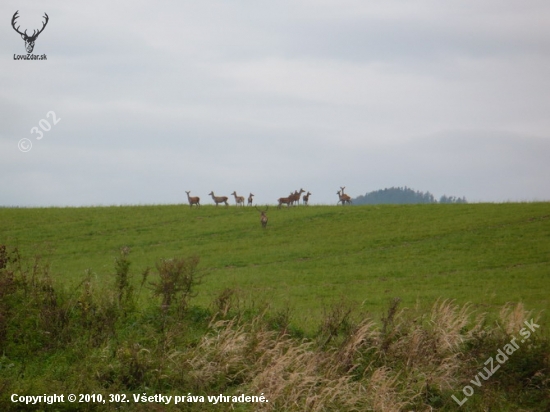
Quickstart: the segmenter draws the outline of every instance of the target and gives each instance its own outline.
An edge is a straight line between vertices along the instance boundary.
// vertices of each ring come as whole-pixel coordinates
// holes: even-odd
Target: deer
[[[347,203],[350,204],[352,203],[350,196],[344,193],[343,192],[343,188],[342,190],[337,192],[337,193],[339,196],[339,201],[337,202],[337,206],[341,201],[343,206]]]
[[[253,202],[253,198],[255,195],[251,193],[250,194],[248,198],[248,206],[252,206]]]
[[[300,188],[300,190],[297,194],[296,192],[295,202],[298,204],[300,204],[300,196],[307,191],[303,190],[305,189]]]
[[[346,200],[350,205],[351,203],[351,198],[347,195],[346,195],[344,191],[345,189],[345,187],[340,187],[341,191],[341,196],[344,196],[345,198],[343,203],[344,205]],[[337,195],[338,193],[340,197],[340,195],[338,192]]]
[[[257,209],[259,213],[260,211],[260,221],[263,228],[267,228],[268,218],[266,214],[266,213],[269,207],[268,205],[265,211],[263,211],[261,210],[256,207],[256,211]]]
[[[289,207],[293,200],[292,199],[293,194],[292,193],[287,197],[279,198],[278,201],[278,208],[280,209],[283,203],[288,205],[286,206]]]
[[[309,197],[311,194],[308,190],[307,194],[303,195],[303,203],[304,205],[308,205],[309,199]]]
[[[300,191],[295,190],[293,194],[292,192],[289,197],[290,197],[291,201],[290,205],[294,206],[294,203],[300,203],[300,197],[305,191],[304,189],[300,188]]]
[[[27,30],[24,32],[19,31],[19,26],[16,28],[15,26],[17,18],[19,18],[17,10],[13,15],[11,24],[13,28],[17,33],[21,35],[22,38],[25,42],[25,47],[28,54],[32,53],[34,48],[35,42],[38,36],[44,29],[48,23],[49,19],[48,14],[44,13],[45,22],[43,22],[43,26],[39,31],[33,30],[33,33],[30,37],[27,33]]]
[[[224,196],[216,197],[213,191],[212,191],[208,194],[211,195],[213,200],[214,200],[216,207],[217,207],[219,203],[225,203],[226,206],[228,206],[227,199],[228,201],[228,197]]]
[[[195,206],[200,207],[200,197],[191,197],[190,195],[190,191],[186,191],[190,207],[190,209],[193,205],[197,205]]]
[[[235,191],[231,194],[235,196],[236,205],[238,206],[240,205],[244,207],[244,198],[243,196],[239,196],[235,193],[237,192]]]

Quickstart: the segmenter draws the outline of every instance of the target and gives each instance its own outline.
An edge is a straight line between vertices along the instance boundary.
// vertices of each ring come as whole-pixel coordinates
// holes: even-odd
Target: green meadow
[[[454,204],[355,206],[270,207],[268,211],[269,223],[266,230],[261,229],[258,212],[253,208],[203,206],[191,209],[186,205],[167,205],[65,208],[0,208],[0,243],[17,248],[24,257],[38,256],[49,265],[53,281],[70,289],[77,286],[89,270],[98,282],[112,283],[115,261],[122,247],[129,247],[133,282],[139,283],[139,274],[163,258],[199,256],[199,267],[206,275],[197,289],[193,304],[206,307],[226,288],[232,289],[244,300],[267,304],[276,310],[289,309],[293,325],[306,330],[318,321],[326,307],[342,301],[351,303],[368,313],[379,315],[393,298],[400,297],[403,306],[418,306],[428,308],[439,298],[450,298],[459,303],[472,302],[479,310],[491,313],[509,302],[522,302],[529,311],[543,311],[541,318],[547,325],[550,289],[550,203],[506,203],[502,204]],[[141,300],[151,299],[148,294],[142,294]]]
[[[550,335],[548,331],[550,232],[550,203],[454,204],[449,205],[269,207],[269,227],[262,229],[257,209],[207,206],[197,209],[182,205],[72,208],[0,208],[0,411],[194,411],[215,410],[304,412],[370,410],[379,412],[421,410],[456,411],[547,411],[550,406]],[[65,399],[50,405],[45,397],[36,404],[24,404],[33,396],[80,394],[90,396],[77,403]],[[154,400],[158,394],[173,400],[163,403]],[[496,358],[499,368],[485,367]],[[250,403],[244,399],[264,399]]]

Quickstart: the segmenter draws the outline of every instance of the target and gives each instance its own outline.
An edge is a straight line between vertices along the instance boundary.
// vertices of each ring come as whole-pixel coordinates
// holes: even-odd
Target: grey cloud
[[[271,202],[301,186],[314,192],[313,203],[335,203],[335,189],[344,184],[353,196],[388,186],[403,186],[482,201],[548,199],[547,168],[550,83],[545,69],[550,61],[548,7],[544,2],[461,2],[452,5],[429,1],[369,3],[351,0],[342,2],[305,0],[270,3],[184,2],[168,1],[157,4],[110,2],[52,4],[48,9],[51,20],[36,49],[48,54],[48,62],[10,61],[12,54],[21,52],[22,42],[8,24],[0,27],[5,39],[0,45],[4,58],[0,75],[0,163],[2,204],[66,204],[173,203],[185,200],[185,189],[203,197],[208,192],[254,191],[260,203]],[[21,137],[34,138],[28,131],[53,109],[63,120],[27,153],[17,151],[17,142]],[[13,5],[1,5],[0,14],[11,17]],[[43,4],[34,4],[29,12],[41,16]]]

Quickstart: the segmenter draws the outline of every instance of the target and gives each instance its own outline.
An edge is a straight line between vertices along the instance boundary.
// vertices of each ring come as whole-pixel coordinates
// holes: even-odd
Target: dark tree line
[[[415,191],[407,187],[391,187],[367,193],[352,200],[354,205],[367,204],[416,204],[439,203],[468,203],[465,197],[461,198],[443,195],[438,201],[430,192]]]

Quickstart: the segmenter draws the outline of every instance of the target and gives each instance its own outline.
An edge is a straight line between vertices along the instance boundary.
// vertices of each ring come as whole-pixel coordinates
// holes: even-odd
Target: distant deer
[[[343,188],[342,191],[338,191],[337,193],[339,196],[339,201],[337,202],[337,206],[341,201],[343,206],[347,203],[350,204],[352,203],[351,199],[349,195],[343,193]]]
[[[266,213],[269,207],[267,205],[267,207],[265,211],[259,210],[256,206],[256,211],[257,209],[260,213],[260,221],[263,228],[267,228],[268,218],[266,214]]]
[[[190,207],[191,207],[194,205],[196,205],[198,207],[200,207],[200,198],[198,197],[190,197],[190,191],[186,191],[186,192],[188,199]]]
[[[349,196],[345,194],[344,189],[345,191],[345,187],[340,187],[341,191],[341,196],[344,196],[344,200],[343,205],[344,205],[346,201],[350,204],[351,204],[351,198]],[[340,195],[338,192],[337,195],[338,193],[340,197]]]
[[[293,200],[292,199],[292,193],[289,197],[279,198],[278,201],[278,208],[282,208],[281,207],[283,203],[287,205],[287,208],[291,204]]]
[[[308,190],[307,194],[303,195],[303,203],[304,205],[308,205],[309,199],[309,197],[311,194]]]
[[[288,197],[292,198],[291,199],[291,205],[294,205],[294,203],[298,203],[299,205],[300,196],[301,198],[301,193],[302,193],[306,192],[301,188],[299,192],[297,191],[296,191]]]
[[[236,205],[238,206],[240,205],[244,207],[244,198],[243,196],[239,196],[235,193],[237,192],[235,191],[231,194],[235,196]]]
[[[219,203],[225,203],[226,206],[228,206],[227,199],[228,201],[228,197],[224,196],[216,197],[213,191],[212,191],[208,194],[211,195],[217,207]]]
[[[255,195],[251,193],[250,194],[248,198],[248,206],[252,206],[253,202],[253,198]]]

